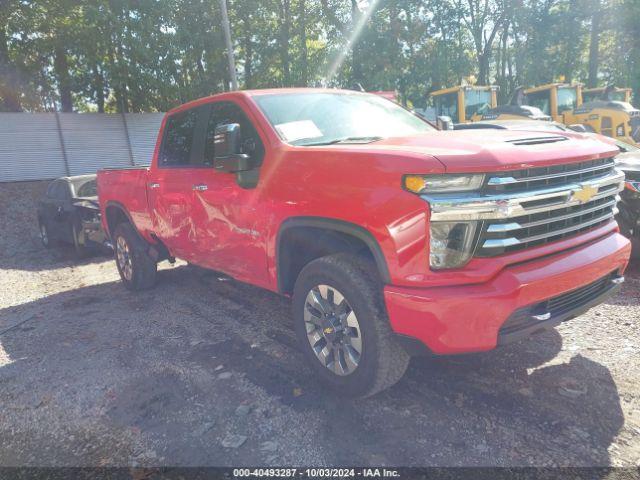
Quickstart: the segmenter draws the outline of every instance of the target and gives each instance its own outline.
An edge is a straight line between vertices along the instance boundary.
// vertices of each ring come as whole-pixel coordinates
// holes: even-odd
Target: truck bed
[[[124,206],[139,232],[145,236],[153,228],[148,208],[147,185],[149,167],[123,167],[121,168],[109,168],[98,171],[97,178],[97,184],[102,214],[103,222],[107,221],[107,210],[110,204],[116,203]]]

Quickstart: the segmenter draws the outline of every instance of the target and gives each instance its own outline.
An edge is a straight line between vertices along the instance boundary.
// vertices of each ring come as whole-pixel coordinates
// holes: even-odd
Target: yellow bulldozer
[[[478,86],[463,85],[430,92],[430,100],[435,111],[436,117],[446,116],[451,118],[454,123],[464,123],[472,121],[478,121],[486,111],[497,107],[497,86]]]
[[[568,126],[581,126],[586,130],[591,131],[633,144],[640,144],[640,111],[627,102],[613,99],[615,95],[628,89],[615,89],[612,85],[601,90],[600,96],[593,99],[589,91],[589,101],[583,103],[583,93],[581,84],[554,83],[527,89],[517,89],[512,98],[510,104],[486,110],[480,120],[501,120],[521,118],[548,120],[552,120],[563,123]]]

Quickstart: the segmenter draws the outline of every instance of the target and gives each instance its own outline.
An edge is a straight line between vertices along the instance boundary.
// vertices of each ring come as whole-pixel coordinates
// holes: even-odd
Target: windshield
[[[340,142],[347,143],[364,143],[388,137],[403,136],[434,130],[431,125],[393,102],[375,95],[336,93],[300,93],[265,95],[256,95],[254,99],[284,142],[299,146],[319,145]]]
[[[545,115],[550,115],[550,90],[543,90],[537,92],[527,93],[526,95],[527,103],[531,106],[533,106],[541,110]]]
[[[97,187],[95,179],[88,179],[84,179],[74,180],[73,183],[74,189],[76,192],[76,197],[82,198],[87,197],[93,197],[97,196]]]
[[[575,87],[559,87],[557,97],[558,95],[558,113],[575,109],[577,105],[577,93]]]
[[[614,101],[627,102],[627,96],[625,91],[616,91],[611,94],[611,99]]]
[[[491,91],[473,90],[467,90],[465,93],[465,110],[466,118],[470,119],[473,115],[478,114],[482,115],[491,108]]]
[[[457,91],[452,93],[438,95],[433,97],[436,114],[436,116],[447,116],[451,118],[453,122],[459,122],[458,111],[458,95]]]

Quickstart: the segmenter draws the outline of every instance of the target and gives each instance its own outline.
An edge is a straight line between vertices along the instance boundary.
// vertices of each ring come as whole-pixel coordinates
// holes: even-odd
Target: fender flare
[[[281,255],[281,240],[283,233],[292,228],[301,227],[311,227],[334,231],[350,235],[364,242],[373,256],[378,271],[382,280],[386,284],[391,283],[390,275],[386,259],[378,242],[375,238],[368,230],[361,226],[347,221],[325,217],[301,216],[288,218],[282,222],[277,233],[276,244],[276,258],[278,291],[282,291],[282,283],[281,272],[279,266]]]
[[[111,207],[115,208],[121,211],[125,216],[131,224],[138,235],[141,239],[143,238],[137,228],[130,214],[124,205],[117,201],[111,200],[106,202],[104,212],[106,218],[107,210]],[[109,219],[105,218],[106,231],[107,237],[111,239],[112,235],[109,224]]]

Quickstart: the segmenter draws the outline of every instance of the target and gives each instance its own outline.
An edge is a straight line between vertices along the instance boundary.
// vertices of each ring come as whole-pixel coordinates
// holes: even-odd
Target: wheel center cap
[[[335,315],[330,314],[324,318],[322,322],[322,331],[324,336],[328,341],[333,343],[340,340],[342,336],[342,327],[339,321]]]

